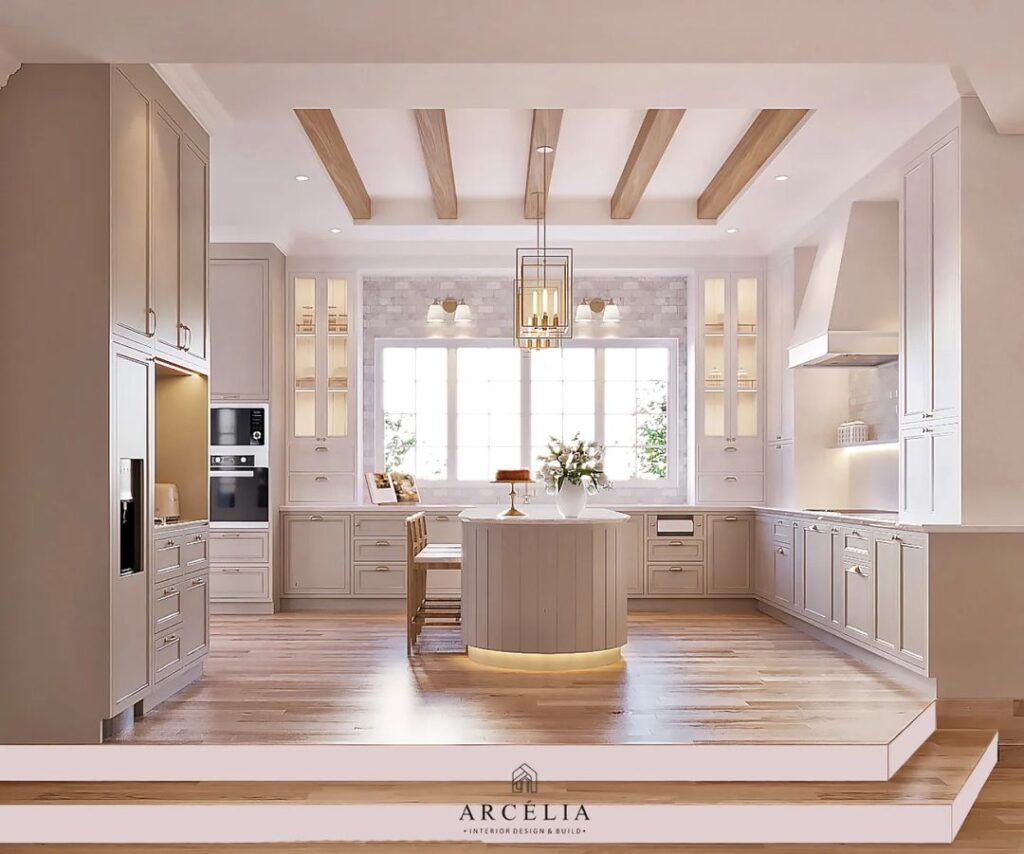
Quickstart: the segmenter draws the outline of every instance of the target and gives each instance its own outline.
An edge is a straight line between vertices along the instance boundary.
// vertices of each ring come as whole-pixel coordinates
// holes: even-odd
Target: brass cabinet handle
[[[177,588],[175,587],[164,588],[162,595],[166,596],[177,592]]]
[[[175,541],[171,540],[167,540],[169,541],[165,541],[164,548],[171,548],[175,546],[176,545]]]
[[[323,521],[323,516],[319,515],[311,515],[308,517],[309,521]]]
[[[195,535],[193,538],[192,542],[196,543],[203,542],[203,536],[201,535]]]
[[[739,479],[735,476],[730,476],[725,476],[722,481],[729,482],[735,482]]]
[[[330,479],[326,476],[321,476],[316,476],[315,479],[316,482],[326,482]]]
[[[319,445],[314,448],[315,452],[325,452],[328,450],[327,446]]]
[[[390,567],[382,565],[380,565],[375,567],[375,571],[380,572],[385,572],[390,571]]]
[[[178,639],[176,635],[167,635],[163,640],[163,644],[166,645],[175,641]]]
[[[867,577],[867,574],[860,565],[853,565],[846,568],[846,572],[850,574],[855,574],[861,577]]]
[[[684,545],[683,541],[677,540],[673,540],[668,543],[669,546],[675,547],[679,547]]]
[[[192,579],[191,584],[194,587],[203,586],[206,582],[202,579]]]
[[[389,546],[390,542],[386,540],[377,540],[375,543],[376,546]]]
[[[357,528],[361,527],[361,522],[357,521],[356,520],[353,524],[353,527]]]
[[[450,517],[447,515],[439,515],[434,517],[435,521],[449,521]]]
[[[733,446],[726,446],[724,449],[725,452],[735,452],[738,450],[737,447]]]
[[[224,533],[220,535],[223,538],[238,538],[242,535],[239,533]]]
[[[671,566],[673,567],[669,567],[669,571],[672,572],[681,572],[683,571],[683,567],[679,566]]]
[[[902,538],[898,535],[896,534],[892,534],[890,538],[891,541],[896,542],[901,542]]]
[[[155,336],[156,330],[156,311],[151,307],[147,307],[146,312],[146,327],[145,334],[149,337]]]
[[[725,521],[731,522],[738,521],[738,517],[734,515],[732,515],[724,517],[724,521]]]

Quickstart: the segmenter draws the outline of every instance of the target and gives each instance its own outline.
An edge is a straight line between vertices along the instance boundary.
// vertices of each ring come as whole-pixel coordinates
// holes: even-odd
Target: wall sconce
[[[456,324],[468,324],[473,322],[473,316],[471,310],[464,300],[448,297],[446,298],[435,298],[428,308],[426,319],[428,323],[442,323],[451,318]]]
[[[609,323],[620,323],[620,313],[619,306],[615,303],[613,298],[589,298],[581,301],[575,312],[575,322],[580,323],[588,323],[594,321]]]

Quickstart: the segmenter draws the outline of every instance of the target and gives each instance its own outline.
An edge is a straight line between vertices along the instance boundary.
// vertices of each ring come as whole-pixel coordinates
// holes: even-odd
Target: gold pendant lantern
[[[549,146],[540,146],[535,150],[543,156],[542,189],[534,194],[537,198],[537,235],[535,248],[517,249],[514,309],[514,334],[517,345],[522,348],[539,349],[559,346],[562,339],[572,337],[573,310],[572,291],[573,269],[573,253],[571,249],[548,247],[546,230],[547,174],[547,156],[554,150]]]

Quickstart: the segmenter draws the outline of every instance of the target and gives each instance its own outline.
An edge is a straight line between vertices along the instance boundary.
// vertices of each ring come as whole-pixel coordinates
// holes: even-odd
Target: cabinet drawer
[[[684,538],[677,539],[649,540],[647,546],[647,557],[649,561],[694,562],[704,561],[704,541],[700,540]]]
[[[772,524],[773,540],[776,543],[793,546],[793,537],[794,527],[792,521],[788,519],[781,519],[774,519]]]
[[[399,562],[404,565],[406,554],[406,545],[403,537],[392,537],[373,539],[365,539],[357,538],[353,539],[352,555],[354,562],[373,562],[378,563]]]
[[[271,597],[270,586],[270,567],[234,567],[213,565],[210,570],[209,580],[210,588],[210,597],[212,601],[269,601]]]
[[[869,540],[861,536],[859,531],[855,533],[847,530],[842,535],[842,557],[844,564],[856,564],[869,567],[873,564],[871,545]]]
[[[405,564],[354,564],[354,593],[359,594],[385,596],[405,596]]]
[[[461,543],[462,539],[461,523],[459,519],[459,510],[449,512],[426,512],[426,518],[428,539],[430,543]]]
[[[209,559],[212,564],[223,563],[231,564],[242,563],[266,563],[269,559],[269,536],[266,532],[258,531],[227,532],[211,531],[209,537]]]
[[[291,472],[355,472],[355,451],[350,439],[329,439],[322,441],[311,439],[293,439],[289,444],[288,466]]]
[[[167,634],[155,638],[153,642],[155,683],[172,675],[182,667],[182,642],[179,630],[175,630]]]
[[[663,564],[652,564],[647,567],[648,595],[674,595],[681,596],[702,594],[704,586],[704,564],[667,563]]]
[[[165,586],[159,586],[153,595],[152,626],[154,634],[159,634],[181,623],[181,591],[184,581],[177,581]]]
[[[354,486],[355,480],[353,475],[326,473],[316,474],[290,474],[288,480],[289,500],[294,503],[314,503],[337,504],[351,502],[354,498]]]
[[[180,536],[158,536],[155,541],[154,568],[154,584],[159,585],[173,578],[180,576],[184,571],[182,564],[182,540]]]
[[[186,572],[192,572],[208,566],[208,535],[205,531],[201,533],[188,533],[184,535],[181,550],[181,559],[183,567]]]
[[[741,504],[756,503],[763,500],[764,482],[764,474],[723,473],[721,474],[702,474],[697,477],[698,500],[712,502],[727,502]]]
[[[699,470],[703,472],[744,473],[760,473],[764,471],[763,452],[763,444],[757,439],[739,439],[735,441],[713,440],[702,440],[698,450]]]
[[[405,516],[397,514],[358,514],[353,517],[353,533],[354,537],[377,538],[405,538]],[[410,510],[409,516],[414,514],[415,510]]]
[[[693,515],[694,532],[693,537],[700,539],[704,538],[705,534],[705,518],[703,514],[684,514],[668,513],[666,514],[649,514],[646,516],[647,532],[647,536],[651,538],[658,538],[657,529],[657,521],[659,515],[666,515],[670,516],[683,515]],[[673,539],[673,537],[664,537],[660,539]],[[624,510],[620,512],[628,512]]]

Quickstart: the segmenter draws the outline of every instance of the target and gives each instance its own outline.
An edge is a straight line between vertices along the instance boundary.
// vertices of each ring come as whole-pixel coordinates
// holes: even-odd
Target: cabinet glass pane
[[[327,434],[331,437],[342,437],[348,434],[348,338],[347,283],[345,279],[327,279]]]
[[[756,278],[744,277],[736,281],[736,334],[737,338],[736,361],[736,436],[752,437],[758,435],[758,396],[759,384],[758,341],[758,283]]]
[[[704,342],[703,346],[704,434],[710,436],[726,436],[726,339],[725,335],[726,313],[726,281],[723,277],[704,280]]]
[[[293,416],[294,432],[297,437],[312,437],[316,435],[316,285],[313,278],[296,278],[294,284],[294,386],[293,390],[294,408]]]

